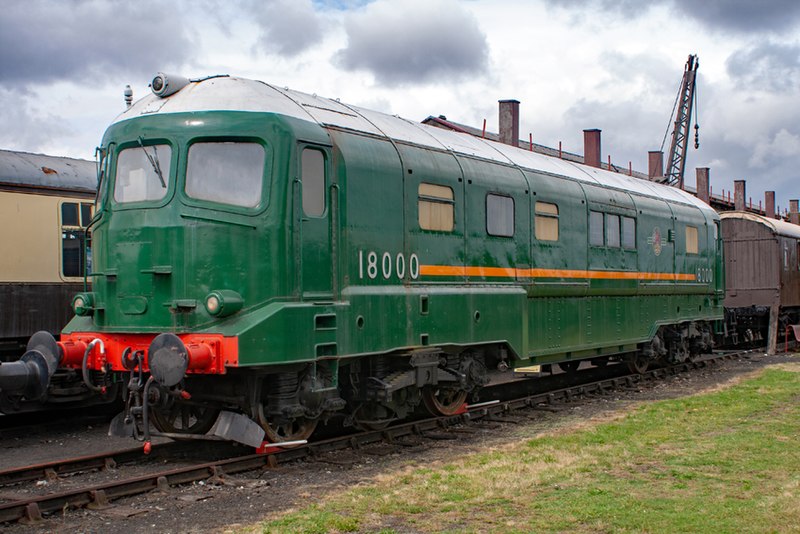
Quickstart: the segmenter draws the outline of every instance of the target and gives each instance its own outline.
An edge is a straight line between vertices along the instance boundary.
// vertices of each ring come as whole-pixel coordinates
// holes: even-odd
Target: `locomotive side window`
[[[606,221],[606,245],[609,247],[619,248],[621,243],[620,236],[620,217],[617,215],[607,214]]]
[[[425,230],[431,230],[452,232],[454,228],[454,196],[453,191],[450,187],[426,183],[420,183],[418,190],[418,211],[419,209],[418,219],[420,227]]]
[[[604,216],[602,212],[590,211],[589,214],[589,239],[590,245],[597,246],[603,246],[604,242]]]
[[[488,235],[504,237],[512,237],[514,234],[514,202],[512,198],[506,196],[494,194],[488,194],[486,198],[486,227]]]
[[[324,154],[318,150],[305,148],[302,153],[301,163],[302,169],[302,200],[304,213],[309,216],[319,217],[325,212],[325,166]]]
[[[686,228],[686,252],[689,254],[696,254],[699,252],[698,241],[698,227],[688,226]]]
[[[61,254],[62,264],[61,269],[64,277],[83,277],[86,270],[91,271],[91,238],[87,236],[86,227],[90,221],[92,206],[88,203],[63,202],[61,206],[61,217],[62,249]],[[79,212],[82,217],[79,223]],[[84,255],[84,248],[87,253]]]
[[[261,203],[265,158],[265,148],[261,144],[246,142],[200,142],[190,145],[188,155],[185,193],[192,198],[248,208],[254,208]]]
[[[536,201],[534,210],[535,214],[534,229],[536,239],[546,241],[558,241],[559,237],[559,230],[558,207],[556,204]]]
[[[636,249],[636,222],[634,218],[622,216],[622,248],[630,250]]]
[[[159,200],[166,195],[170,173],[171,157],[171,148],[167,145],[152,145],[141,147],[135,147],[122,150],[119,154],[117,160],[116,175],[114,191],[114,200],[119,203]]]

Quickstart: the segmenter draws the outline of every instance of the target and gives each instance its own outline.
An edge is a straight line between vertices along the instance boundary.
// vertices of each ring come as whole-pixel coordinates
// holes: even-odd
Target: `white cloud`
[[[800,136],[789,132],[785,128],[781,128],[775,135],[770,138],[757,143],[756,144],[748,161],[749,166],[756,169],[762,169],[767,168],[769,163],[776,158],[796,158],[800,152]]]
[[[336,55],[337,63],[347,70],[365,70],[373,74],[378,82],[387,85],[426,82],[450,83],[468,76],[480,76],[486,71],[488,54],[487,42],[476,18],[459,3],[454,0],[407,0],[401,3],[390,0],[379,0],[347,17],[345,21],[349,44]]]

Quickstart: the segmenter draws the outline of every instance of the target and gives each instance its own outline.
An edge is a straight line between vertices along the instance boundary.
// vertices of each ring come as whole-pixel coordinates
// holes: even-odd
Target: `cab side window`
[[[302,192],[303,211],[306,216],[318,217],[322,216],[325,210],[325,158],[323,152],[315,149],[305,148],[302,153]]]

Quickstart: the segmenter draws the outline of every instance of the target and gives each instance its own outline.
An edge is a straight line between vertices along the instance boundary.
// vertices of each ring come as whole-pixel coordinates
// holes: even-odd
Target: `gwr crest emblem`
[[[655,227],[652,236],[648,237],[647,242],[652,245],[655,256],[659,256],[662,250],[662,239],[659,227]]]

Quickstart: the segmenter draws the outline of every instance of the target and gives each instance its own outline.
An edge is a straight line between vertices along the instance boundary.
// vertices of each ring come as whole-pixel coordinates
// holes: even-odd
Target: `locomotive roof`
[[[704,211],[714,212],[709,206],[690,194],[676,188],[580,164],[514,147],[468,134],[438,128],[399,117],[346,104],[330,99],[285,88],[279,88],[260,81],[226,76],[217,76],[190,82],[187,86],[165,99],[149,93],[116,118],[115,122],[156,113],[174,113],[217,110],[263,112],[277,113],[320,124],[367,133],[400,141],[487,159],[528,169],[567,177],[602,186],[625,190],[639,194],[694,206]]]
[[[757,224],[761,224],[765,226],[773,233],[780,236],[796,238],[800,239],[800,226],[781,220],[769,218],[749,212],[734,211],[732,212],[724,212],[720,214],[721,220],[730,219],[736,219],[750,221]]]
[[[0,150],[0,185],[8,187],[46,189],[95,193],[97,176],[95,163],[91,161],[64,157],[60,157],[5,150]]]

